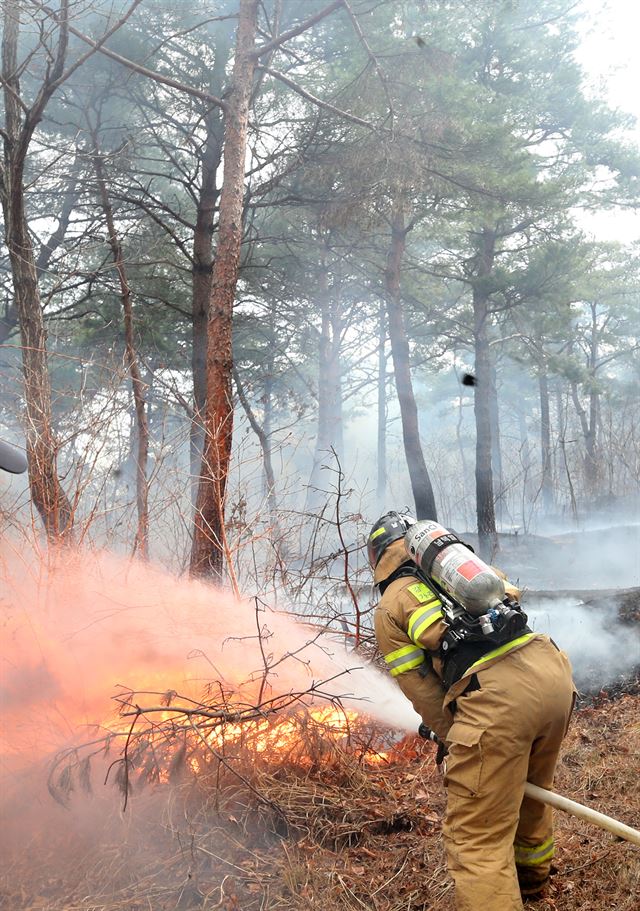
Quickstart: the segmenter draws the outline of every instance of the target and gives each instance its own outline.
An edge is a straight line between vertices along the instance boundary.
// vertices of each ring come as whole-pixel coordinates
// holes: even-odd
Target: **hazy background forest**
[[[498,534],[552,533],[637,516],[639,480],[638,242],[611,241],[611,224],[638,203],[640,164],[633,118],[609,103],[584,66],[585,9],[559,0],[448,2],[413,0],[249,0],[222,2],[4,2],[2,63],[4,93],[2,191],[4,223],[0,349],[2,435],[29,449],[29,484],[1,481],[4,524],[138,554],[198,575],[233,576],[254,588],[344,569],[333,564],[337,552],[351,552],[348,574],[362,564],[363,533],[382,510],[407,505],[461,531],[479,533],[482,552],[495,556]]]

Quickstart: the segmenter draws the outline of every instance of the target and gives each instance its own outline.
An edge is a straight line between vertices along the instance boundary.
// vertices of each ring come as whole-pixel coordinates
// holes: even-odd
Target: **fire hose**
[[[640,846],[640,831],[629,826],[607,815],[594,810],[577,802],[531,783],[527,782],[524,789],[526,795],[532,799],[569,813],[612,833],[618,837],[636,845]],[[421,724],[418,731],[420,736],[431,741],[437,745],[436,763],[441,765],[448,751],[445,744],[428,726]]]

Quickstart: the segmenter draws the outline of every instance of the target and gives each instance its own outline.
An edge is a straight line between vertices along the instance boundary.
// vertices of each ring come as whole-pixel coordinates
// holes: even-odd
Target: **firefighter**
[[[446,767],[447,806],[443,832],[450,873],[454,879],[458,911],[515,911],[522,908],[522,898],[540,897],[549,876],[554,850],[552,809],[523,795],[527,780],[548,790],[552,785],[561,743],[568,727],[575,697],[569,660],[548,637],[521,627],[510,641],[477,643],[461,646],[453,657],[442,648],[456,621],[446,622],[442,602],[435,585],[432,589],[405,549],[404,536],[415,520],[410,516],[391,511],[373,525],[368,540],[368,556],[381,597],[374,614],[376,640],[389,670],[426,725],[448,744]]]

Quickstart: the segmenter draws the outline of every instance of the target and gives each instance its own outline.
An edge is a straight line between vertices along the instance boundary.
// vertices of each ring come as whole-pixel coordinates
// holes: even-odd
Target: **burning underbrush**
[[[26,790],[19,788],[9,813],[20,817],[19,840],[5,833],[9,871],[0,894],[0,908],[61,911],[136,909],[290,907],[290,895],[309,893],[297,881],[297,866],[288,867],[288,859],[297,854],[311,861],[316,850],[334,855],[360,847],[366,857],[369,839],[430,829],[439,822],[433,804],[425,815],[426,784],[436,773],[414,768],[417,759],[432,752],[418,737],[398,738],[365,715],[348,710],[333,700],[324,705],[308,705],[309,692],[270,699],[255,707],[236,702],[227,694],[199,706],[174,693],[163,694],[156,706],[148,698],[154,694],[129,693],[121,696],[119,719],[93,739],[61,751],[49,768],[48,791],[56,800],[40,815],[34,807],[19,807]],[[401,768],[408,783],[424,782],[399,801],[394,782],[385,773]],[[15,851],[21,837],[24,850]]]
[[[122,697],[121,730],[116,727],[103,739],[58,756],[49,784],[66,809],[50,800],[25,809],[26,841],[1,846],[9,862],[0,897],[2,911],[150,911],[304,909],[399,911],[403,909],[454,911],[452,888],[446,874],[440,834],[445,795],[430,746],[412,736],[396,743],[370,720],[333,704],[308,707],[295,702],[287,707],[266,704],[239,719],[240,707],[211,700],[205,708],[185,705],[177,695],[167,695],[168,705],[141,704],[140,694]],[[639,697],[630,695],[577,712],[560,763],[556,790],[633,825],[640,813],[637,779],[640,750]],[[557,865],[547,897],[532,907],[570,911],[633,911],[640,882],[640,851],[573,817],[557,813],[558,844]],[[102,786],[106,777],[116,788]],[[122,813],[124,794],[129,806]]]
[[[397,734],[384,729],[367,715],[344,708],[337,699],[318,704],[322,686],[313,686],[304,693],[275,696],[256,706],[244,703],[219,685],[219,697],[200,704],[174,692],[120,694],[118,720],[95,732],[95,739],[66,748],[54,759],[48,779],[49,794],[66,807],[75,791],[93,792],[93,768],[97,765],[121,792],[125,810],[131,795],[146,785],[189,784],[199,791],[214,786],[219,804],[221,792],[247,786],[249,779],[286,769],[288,774],[312,775],[319,770],[343,769],[352,764],[369,767],[393,765],[415,754]]]

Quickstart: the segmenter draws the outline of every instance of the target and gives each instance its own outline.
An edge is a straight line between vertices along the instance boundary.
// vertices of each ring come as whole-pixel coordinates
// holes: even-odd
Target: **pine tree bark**
[[[118,278],[123,316],[125,343],[125,364],[130,377],[134,402],[136,446],[136,492],[137,526],[133,549],[133,553],[144,559],[149,559],[149,523],[147,470],[149,446],[149,426],[146,408],[145,393],[146,386],[141,376],[135,342],[133,307],[121,242],[115,222],[114,212],[109,194],[105,169],[99,145],[97,132],[92,129],[93,161],[97,184],[108,233],[108,241]]]
[[[198,484],[197,480],[203,452],[207,372],[207,332],[214,256],[212,243],[215,211],[219,196],[217,174],[222,157],[224,125],[220,106],[212,106],[205,116],[205,128],[206,132],[201,165],[202,171],[200,191],[197,199],[196,218],[193,243],[192,308],[192,365],[194,409],[190,435],[191,469],[196,495]],[[226,69],[230,52],[231,37],[227,27],[220,30],[216,43],[216,54],[211,75],[210,92],[217,97],[222,95]]]
[[[196,505],[190,567],[191,575],[221,578],[225,551],[224,513],[233,429],[232,366],[232,312],[238,278],[243,225],[244,177],[249,109],[256,59],[253,53],[256,37],[258,0],[241,0],[231,89],[225,114],[223,183],[221,193],[217,249],[213,269],[207,333],[207,373],[203,455]]]
[[[17,54],[20,28],[20,0],[5,0],[2,48],[2,76],[5,106],[4,157],[0,180],[0,187],[5,223],[5,236],[10,260],[17,313],[20,326],[27,425],[27,450],[29,481],[32,500],[44,524],[48,539],[53,542],[70,540],[73,528],[73,512],[71,504],[59,480],[57,468],[57,444],[52,427],[51,387],[48,366],[47,338],[39,288],[36,262],[27,223],[24,194],[24,171],[27,152],[35,129],[63,71],[68,36],[66,0],[62,3],[58,18],[58,35],[57,44],[44,81],[31,108],[26,108],[21,99]]]
[[[391,241],[388,253],[385,274],[385,286],[389,333],[397,394],[400,408],[405,454],[418,518],[437,520],[435,499],[420,440],[418,414],[411,376],[409,346],[402,309],[400,276],[407,235],[402,207],[398,205],[392,219]]]
[[[475,370],[477,383],[475,387],[474,407],[476,430],[476,509],[480,554],[490,560],[498,549],[498,542],[495,518],[492,464],[491,400],[492,374],[489,341],[489,297],[486,281],[492,270],[495,253],[495,232],[485,227],[480,234],[480,246],[477,257],[476,275],[472,282],[472,292],[474,319]]]

